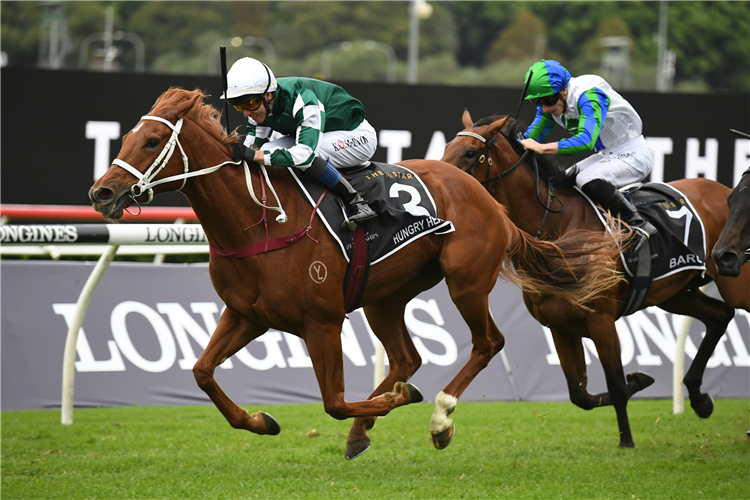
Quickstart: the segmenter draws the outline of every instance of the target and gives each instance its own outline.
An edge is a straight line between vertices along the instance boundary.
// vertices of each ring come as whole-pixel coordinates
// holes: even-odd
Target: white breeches
[[[333,166],[341,169],[362,165],[371,159],[377,148],[377,135],[374,128],[365,119],[357,128],[351,131],[337,131],[325,132],[321,135],[316,154],[330,161]],[[266,151],[272,151],[279,148],[290,149],[295,143],[295,138],[282,135],[279,139],[273,140],[263,145],[262,149]]]
[[[591,181],[597,179],[602,179],[607,181],[618,188],[634,183],[643,181],[650,173],[653,160],[653,153],[642,134],[621,145],[593,154],[570,168],[578,168],[576,183],[579,188]]]

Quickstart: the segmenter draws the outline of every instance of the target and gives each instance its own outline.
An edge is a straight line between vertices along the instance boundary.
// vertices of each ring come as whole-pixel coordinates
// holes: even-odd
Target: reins
[[[168,126],[172,131],[171,137],[163,149],[144,174],[125,161],[118,159],[113,160],[112,164],[121,167],[136,177],[138,181],[131,188],[130,197],[140,206],[136,198],[146,193],[148,197],[147,204],[154,200],[153,188],[158,185],[179,180],[184,181],[177,191],[181,191],[186,185],[187,179],[212,173],[229,164],[237,165],[240,163],[230,160],[214,166],[195,171],[189,171],[189,164],[187,156],[179,140],[183,122],[182,117],[174,125],[166,119],[157,116],[145,115],[140,119],[159,121]],[[287,222],[288,218],[282,206],[279,198],[269,178],[267,170],[264,165],[258,165],[261,188],[261,195],[262,201],[255,196],[251,174],[247,161],[242,161],[245,174],[246,184],[251,197],[255,203],[263,209],[261,221],[266,222],[266,241],[239,248],[222,250],[210,247],[210,255],[222,258],[231,257],[236,258],[254,255],[286,247],[298,242],[305,235],[315,241],[308,233],[311,229],[315,214],[328,190],[324,191],[313,210],[308,225],[294,234],[269,240],[267,223],[266,210],[273,210],[279,212],[276,221],[281,224]],[[165,168],[172,156],[176,147],[180,149],[184,167],[184,173],[163,178],[158,180],[153,180]],[[266,205],[266,182],[277,203],[276,207]]]
[[[531,167],[534,173],[535,181],[535,190],[536,198],[539,203],[545,210],[542,222],[535,236],[538,239],[542,231],[543,227],[550,212],[557,214],[562,212],[564,208],[563,203],[557,198],[556,198],[561,207],[559,210],[551,209],[551,200],[555,197],[553,185],[547,182],[548,190],[548,195],[546,205],[541,199],[539,182],[540,178],[538,165],[536,157],[531,150],[525,150],[514,165],[507,170],[490,178],[492,162],[490,154],[493,147],[500,132],[488,140],[479,134],[468,131],[457,132],[457,136],[468,136],[476,139],[485,144],[485,148],[483,152],[477,160],[467,171],[469,174],[473,174],[478,167],[487,160],[487,170],[486,179],[479,182],[489,191],[489,184],[493,181],[502,178],[511,173],[523,164],[528,155],[531,159]],[[503,135],[509,143],[511,141]]]

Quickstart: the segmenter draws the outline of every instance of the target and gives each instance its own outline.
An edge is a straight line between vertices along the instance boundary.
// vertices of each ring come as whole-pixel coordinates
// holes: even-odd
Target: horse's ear
[[[490,125],[489,132],[493,135],[497,134],[507,123],[510,118],[510,115],[509,115],[497,120]]]
[[[473,122],[469,113],[468,109],[465,109],[462,116],[462,122],[465,128],[471,128]]]
[[[175,106],[174,111],[176,119],[182,118],[196,105],[198,100],[203,98],[200,92],[196,92],[193,97]]]

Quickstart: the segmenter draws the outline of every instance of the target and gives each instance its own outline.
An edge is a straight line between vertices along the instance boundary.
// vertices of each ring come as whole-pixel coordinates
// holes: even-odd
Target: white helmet
[[[263,94],[267,92],[274,92],[277,88],[277,82],[273,73],[267,65],[253,58],[246,57],[236,61],[227,73],[227,84],[228,88],[225,95],[221,95],[221,99],[228,98],[231,104],[238,104],[249,99],[251,95]]]

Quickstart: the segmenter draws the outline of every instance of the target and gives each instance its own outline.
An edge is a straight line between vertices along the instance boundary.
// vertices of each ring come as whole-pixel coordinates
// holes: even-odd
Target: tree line
[[[227,46],[229,62],[245,55],[266,59],[269,53],[259,44],[231,46],[231,38],[253,37],[274,48],[276,74],[310,76],[335,80],[383,81],[389,69],[382,47],[390,45],[396,56],[397,81],[406,81],[409,40],[409,2],[353,1],[258,1],[236,2],[208,1],[115,1],[2,1],[0,41],[10,67],[50,67],[46,59],[52,38],[63,60],[56,68],[100,70],[102,63],[94,42],[84,55],[79,49],[90,34],[104,32],[107,12],[111,8],[113,30],[136,34],[145,46],[145,71],[184,74],[218,74],[218,64],[212,66],[219,43]],[[519,2],[431,1],[432,15],[420,21],[419,56],[419,83],[456,85],[519,86],[528,66],[540,57],[559,60],[574,74],[600,71],[604,37],[623,37],[629,45],[628,90],[653,90],[655,86],[661,2],[620,2],[598,1],[564,2]],[[675,92],[750,93],[750,2],[719,2],[670,1],[668,5],[667,48],[675,54],[674,87]],[[136,54],[132,46],[119,39],[115,70],[134,71]],[[327,50],[328,66],[322,64]]]

